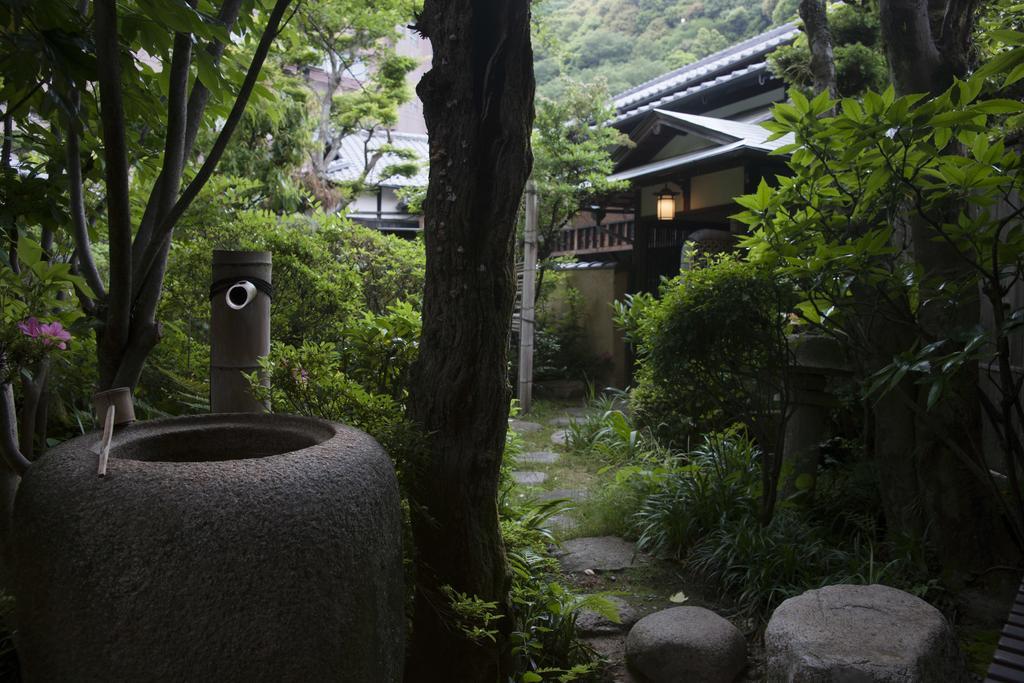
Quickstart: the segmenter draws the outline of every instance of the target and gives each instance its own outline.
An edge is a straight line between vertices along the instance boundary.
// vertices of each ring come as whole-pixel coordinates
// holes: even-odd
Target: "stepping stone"
[[[563,429],[559,429],[552,433],[550,438],[552,443],[559,445],[566,445],[568,440],[568,434],[567,430]]]
[[[517,457],[517,462],[522,463],[553,464],[557,462],[560,458],[559,454],[548,451],[533,452],[525,453]]]
[[[626,659],[630,667],[655,683],[674,683],[678,681],[699,681],[703,683],[732,683],[746,666],[746,642],[739,630],[728,621],[711,611],[700,607],[675,607],[649,615],[638,621],[630,631],[626,641]],[[852,681],[940,680],[936,679],[880,679],[856,676],[845,678],[841,674],[833,678],[767,677],[772,681],[846,680]]]
[[[585,635],[594,635],[616,633],[624,631],[633,625],[640,617],[636,610],[624,600],[618,597],[611,596],[606,598],[615,605],[618,612],[619,622],[615,622],[595,611],[588,609],[582,610],[577,617],[576,626],[579,633]]]
[[[561,416],[553,419],[549,422],[553,425],[561,427],[567,427],[575,423],[581,422],[584,418],[569,416]]]
[[[568,416],[575,417],[580,417],[580,418],[588,416],[592,411],[590,408],[584,407],[570,407],[565,411]]]
[[[509,424],[510,428],[517,432],[524,433],[535,432],[540,430],[544,427],[538,423],[516,419],[512,419]]]
[[[547,524],[550,530],[560,532],[566,532],[571,531],[577,528],[578,524],[574,519],[567,514],[560,514],[554,515],[548,518]]]
[[[542,493],[537,498],[542,501],[546,501],[558,499],[566,499],[578,502],[588,499],[589,495],[588,491],[578,489],[554,489]]]
[[[648,557],[636,551],[633,544],[621,538],[612,536],[580,538],[568,540],[562,544],[562,554],[558,557],[563,569],[566,573],[581,572],[587,569],[602,572],[615,572],[643,565],[648,562]]]
[[[772,615],[764,634],[767,680],[791,681],[832,680],[893,682],[898,681],[947,681],[951,683],[966,680],[961,666],[954,630],[936,608],[914,595],[883,585],[833,585],[806,592],[783,602]]]
[[[521,485],[539,485],[544,483],[547,478],[547,474],[539,471],[513,471],[512,475],[515,482]]]
[[[605,677],[601,680],[610,683],[640,683],[638,679],[628,670],[625,664],[625,652],[626,634],[622,633],[591,636],[584,637],[584,641],[594,649],[607,663],[603,672]]]

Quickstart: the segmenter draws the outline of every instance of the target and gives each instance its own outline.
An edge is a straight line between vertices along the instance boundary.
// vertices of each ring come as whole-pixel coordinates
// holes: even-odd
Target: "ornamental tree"
[[[96,334],[99,389],[136,385],[147,357],[161,335],[157,312],[174,227],[213,173],[252,95],[260,94],[259,73],[276,37],[289,17],[290,0],[199,0],[188,2],[38,0],[8,3],[0,11],[0,36],[7,62],[3,71],[4,133],[0,190],[7,261],[2,267],[18,271],[20,235],[36,233],[46,261],[81,277],[73,283],[78,303]],[[201,129],[218,128],[210,148],[199,149],[196,143]],[[4,391],[4,412],[13,413],[9,391]]]

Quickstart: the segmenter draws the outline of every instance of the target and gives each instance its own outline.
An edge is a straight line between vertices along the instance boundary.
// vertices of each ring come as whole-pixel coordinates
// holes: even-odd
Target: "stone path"
[[[543,484],[547,479],[547,474],[539,471],[525,471],[517,470],[512,473],[514,481],[518,484],[528,486],[535,486]]]
[[[567,499],[578,502],[589,498],[589,492],[581,489],[552,489],[539,495],[538,499],[544,501],[558,499]]]
[[[544,427],[541,423],[527,421],[516,419],[512,419],[509,423],[510,427],[515,431],[521,433],[526,433],[539,431]]]
[[[581,538],[571,539],[562,543],[562,549],[558,558],[564,572],[569,573],[590,571],[597,572],[616,572],[638,567],[649,562],[650,557],[635,550],[634,544],[621,538],[612,536]]]
[[[550,451],[538,451],[521,454],[517,459],[518,463],[553,464],[557,463],[560,458],[560,454]]]
[[[650,559],[645,555],[635,553],[633,544],[620,538],[604,537],[573,539],[563,542],[559,560],[568,579],[582,593],[616,589],[617,574],[624,576],[632,569],[645,566]],[[541,470],[554,466],[564,465],[565,455],[559,452],[567,443],[568,426],[583,419],[592,411],[582,407],[567,407],[562,414],[546,420],[544,424],[515,419],[510,421],[510,428],[526,436],[527,443],[538,449],[521,454],[516,460],[521,469],[513,472],[513,479],[521,486],[541,486],[548,481],[548,473]],[[638,619],[657,608],[642,597],[629,596],[641,606],[636,607],[624,598],[611,597],[618,610],[621,623],[617,623],[595,612],[586,610],[580,614],[577,624],[580,635],[608,662],[604,680],[610,683],[638,683],[624,666],[625,640],[629,629]],[[559,488],[538,492],[535,497],[540,501],[565,500],[579,503],[591,496],[582,483],[579,488]],[[571,509],[548,518],[549,528],[560,534],[571,534],[578,526]],[[549,436],[554,449],[544,447],[545,435],[552,426],[556,428]]]

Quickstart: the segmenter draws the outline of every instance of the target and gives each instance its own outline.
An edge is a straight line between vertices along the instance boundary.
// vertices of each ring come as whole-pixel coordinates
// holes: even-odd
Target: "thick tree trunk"
[[[832,37],[827,18],[825,0],[801,0],[799,7],[799,15],[804,24],[804,29],[807,36],[811,56],[810,67],[814,80],[813,87],[816,94],[827,90],[832,98],[837,96]]]
[[[421,346],[411,388],[409,414],[426,433],[425,453],[415,469],[410,489],[417,579],[412,640],[406,674],[408,681],[498,682],[510,623],[507,607],[508,577],[497,512],[498,474],[502,456],[510,396],[507,374],[507,351],[515,283],[513,265],[515,227],[522,192],[532,164],[530,148],[534,86],[528,0],[427,0],[417,26],[433,43],[433,68],[418,85],[430,139],[430,178],[425,202],[427,266]],[[473,642],[461,631],[443,591],[447,588],[497,603],[504,615],[496,643],[484,638]]]

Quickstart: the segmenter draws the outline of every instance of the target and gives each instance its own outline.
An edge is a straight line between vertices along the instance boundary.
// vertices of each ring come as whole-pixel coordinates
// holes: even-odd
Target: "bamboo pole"
[[[520,407],[523,413],[530,412],[532,401],[534,341],[535,290],[537,263],[537,241],[538,197],[535,183],[532,178],[527,181],[526,190],[526,205],[524,239],[524,260],[520,315],[519,389],[518,394]]]

